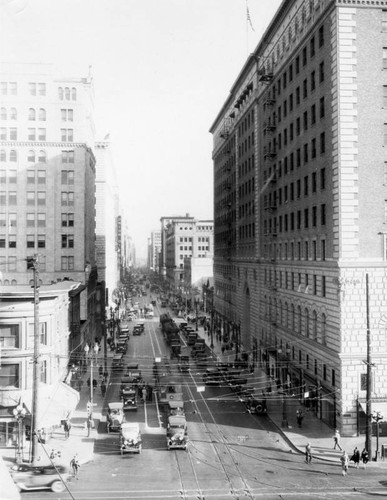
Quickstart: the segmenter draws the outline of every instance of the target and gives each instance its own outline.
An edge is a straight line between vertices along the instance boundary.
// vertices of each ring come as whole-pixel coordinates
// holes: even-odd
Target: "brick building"
[[[366,360],[367,344],[366,275],[369,279],[369,310],[373,367],[372,388],[373,409],[385,408],[387,367],[386,325],[387,311],[386,194],[387,158],[385,154],[386,137],[387,41],[387,2],[294,0],[282,3],[255,50],[247,60],[211,128],[213,139],[215,225],[214,298],[217,320],[223,332],[233,336],[240,352],[245,352],[255,364],[260,363],[283,388],[299,396],[320,418],[349,435],[363,429],[367,374]]]

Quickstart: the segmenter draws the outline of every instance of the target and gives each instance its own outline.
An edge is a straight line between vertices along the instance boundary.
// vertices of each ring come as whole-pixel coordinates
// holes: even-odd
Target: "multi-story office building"
[[[116,233],[119,208],[118,187],[114,165],[111,154],[111,145],[109,139],[96,142],[95,146],[96,166],[96,260],[98,271],[98,278],[100,282],[104,282],[108,293],[108,300],[110,301],[112,296],[112,292],[116,289],[120,280],[120,266],[121,252],[117,244],[118,235]]]
[[[159,258],[161,250],[161,231],[152,231],[149,239],[148,252],[148,267],[157,273],[159,272]]]
[[[164,228],[164,238],[165,249],[162,247],[162,252],[165,256],[166,278],[172,290],[178,290],[181,286],[191,287],[192,283],[187,283],[184,268],[184,261],[188,258],[193,259],[208,258],[212,258],[213,254],[213,221],[208,220],[202,221],[197,220],[187,215],[186,217],[171,218]],[[162,218],[163,223],[166,218]]]
[[[0,260],[2,285],[16,285],[28,283],[31,277],[27,271],[25,258],[36,253],[39,259],[40,281],[45,284],[64,279],[85,281],[85,268],[90,276],[95,270],[95,159],[92,148],[94,135],[93,114],[93,89],[91,77],[81,78],[58,78],[49,64],[12,64],[2,63],[0,69],[1,76],[0,155]]]
[[[211,129],[213,140],[215,215],[214,302],[222,330],[232,334],[240,350],[249,354],[253,362],[261,362],[271,376],[287,389],[297,394],[325,421],[341,428],[344,434],[352,434],[364,425],[367,378],[367,316],[369,321],[371,343],[373,408],[377,409],[387,397],[385,381],[387,376],[386,311],[387,265],[386,240],[386,190],[387,160],[386,154],[387,12],[380,2],[317,0],[283,1],[254,52],[246,61]]]

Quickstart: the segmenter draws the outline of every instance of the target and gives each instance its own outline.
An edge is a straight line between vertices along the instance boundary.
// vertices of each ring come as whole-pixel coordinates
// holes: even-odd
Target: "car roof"
[[[169,400],[168,403],[170,408],[180,408],[184,407],[184,402],[181,400]]]
[[[139,423],[127,422],[126,422],[121,425],[121,430],[124,431],[137,431],[137,433],[140,429]]]
[[[112,403],[108,403],[108,408],[111,409],[123,409],[123,403],[121,402],[110,402]]]
[[[186,420],[185,416],[181,415],[172,415],[168,417],[168,421],[170,425],[182,425],[186,424]]]

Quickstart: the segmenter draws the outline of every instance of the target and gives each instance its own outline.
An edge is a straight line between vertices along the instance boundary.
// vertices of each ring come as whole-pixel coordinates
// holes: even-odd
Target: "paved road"
[[[166,416],[155,400],[144,405],[140,404],[138,410],[126,413],[127,420],[140,422],[143,436],[143,452],[139,455],[119,455],[119,434],[107,433],[104,421],[100,421],[95,449],[94,461],[83,466],[80,472],[80,480],[69,484],[70,493],[57,494],[41,492],[22,494],[29,499],[54,498],[63,500],[72,497],[78,500],[94,499],[171,500],[209,500],[270,498],[317,498],[334,499],[351,497],[367,498],[367,491],[381,490],[384,473],[378,469],[360,470],[351,469],[348,477],[343,477],[337,464],[318,462],[306,465],[302,455],[293,453],[269,420],[263,416],[250,415],[228,387],[206,387],[204,393],[197,390],[203,386],[202,371],[192,364],[190,372],[182,376],[189,440],[188,450],[166,450],[165,426]],[[153,364],[155,357],[163,357],[169,353],[158,326],[158,319],[146,320],[146,331],[143,335],[130,338],[128,352],[125,357],[126,363],[137,362],[147,382],[153,383]],[[111,377],[106,401],[119,401],[120,372]],[[176,364],[172,362],[172,373],[178,375]]]

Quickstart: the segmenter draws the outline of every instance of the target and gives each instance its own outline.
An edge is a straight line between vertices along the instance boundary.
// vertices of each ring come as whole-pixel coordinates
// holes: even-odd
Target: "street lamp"
[[[379,460],[378,459],[379,451],[379,421],[383,420],[383,416],[380,411],[376,412],[374,411],[371,416],[372,418],[376,423],[376,446],[375,461]]]
[[[93,419],[93,352],[91,352],[90,357],[91,362],[90,389],[90,417],[89,415],[91,425],[92,425]],[[94,344],[93,350],[95,355],[97,361],[97,357],[99,350],[99,348],[97,344]],[[90,349],[88,343],[86,343],[84,349],[87,359]]]
[[[16,460],[17,464],[21,464],[23,461],[23,445],[22,441],[23,431],[23,421],[26,416],[27,411],[26,410],[23,405],[19,404],[16,408],[13,409],[13,413],[18,425],[18,444],[16,456]]]

